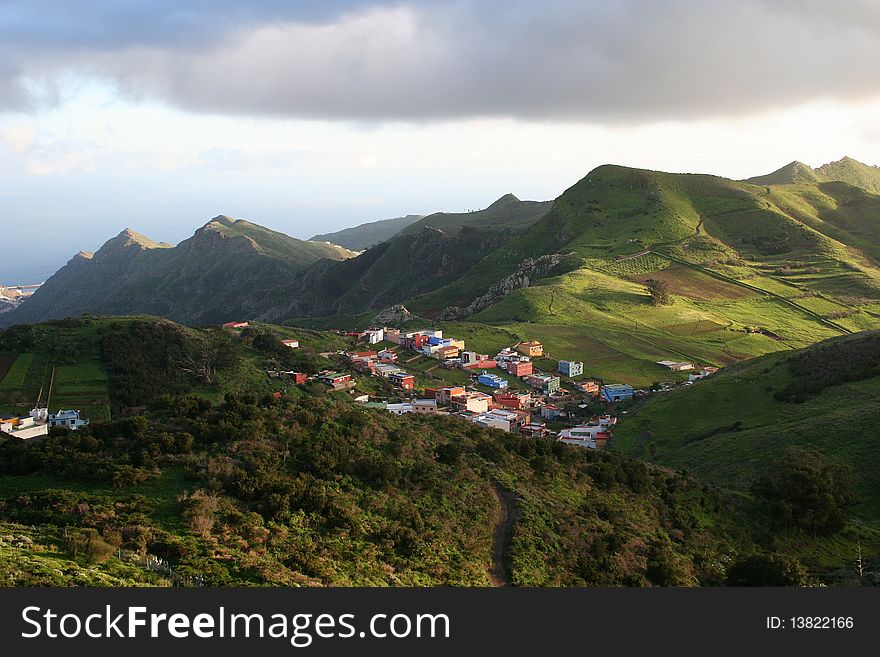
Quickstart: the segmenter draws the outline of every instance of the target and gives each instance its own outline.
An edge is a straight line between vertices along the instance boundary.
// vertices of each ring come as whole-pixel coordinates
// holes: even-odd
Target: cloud
[[[609,123],[627,123],[743,115],[819,100],[860,100],[880,96],[880,4],[867,0],[830,3],[818,0],[739,0],[735,2],[621,0],[617,2],[568,0],[488,2],[478,0],[431,3],[146,2],[88,0],[85,5],[56,2],[17,3],[0,10],[0,83],[0,105],[20,108],[30,99],[23,81],[48,81],[71,72],[109,79],[127,98],[159,100],[196,113],[376,121],[423,121],[485,117]]]

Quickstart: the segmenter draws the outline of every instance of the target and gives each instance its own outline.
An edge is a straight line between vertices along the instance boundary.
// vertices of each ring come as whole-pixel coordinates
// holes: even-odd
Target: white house
[[[373,329],[369,329],[363,332],[362,337],[370,344],[376,344],[384,340],[384,329],[380,328],[376,329]]]
[[[299,347],[299,341],[292,339],[284,339],[280,342],[285,346],[294,349]]]

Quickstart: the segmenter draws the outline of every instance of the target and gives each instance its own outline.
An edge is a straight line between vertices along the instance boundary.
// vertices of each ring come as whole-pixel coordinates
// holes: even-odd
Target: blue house
[[[603,399],[608,402],[616,402],[633,398],[633,390],[632,386],[624,384],[609,384],[601,387],[601,394]]]
[[[508,387],[508,381],[495,374],[491,374],[485,371],[478,376],[478,383],[494,388],[501,389]]]
[[[561,373],[569,377],[575,377],[583,374],[583,363],[578,361],[559,361],[558,370]]]

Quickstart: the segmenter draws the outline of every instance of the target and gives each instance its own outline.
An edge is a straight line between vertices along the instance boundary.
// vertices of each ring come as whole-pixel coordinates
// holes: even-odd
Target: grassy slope
[[[782,402],[774,398],[774,392],[782,390],[796,377],[788,369],[789,353],[775,353],[727,368],[706,380],[684,389],[652,397],[619,423],[615,435],[615,449],[627,453],[647,454],[644,442],[655,442],[657,462],[693,473],[699,478],[727,488],[744,491],[772,457],[779,455],[786,445],[798,445],[817,449],[852,465],[861,478],[858,485],[863,501],[858,510],[863,517],[876,523],[880,521],[880,443],[876,440],[880,417],[880,377],[830,387],[801,403]],[[846,337],[845,340],[859,340],[871,334]]]
[[[644,385],[669,377],[653,361],[677,357],[719,365],[775,351],[801,347],[848,332],[880,327],[880,273],[876,250],[880,198],[842,183],[785,184],[767,188],[706,175],[680,175],[605,166],[594,171],[558,198],[548,216],[481,262],[454,284],[406,303],[413,312],[431,314],[448,305],[465,305],[524,259],[554,252],[577,254],[583,264],[577,270],[513,292],[467,320],[499,327],[546,341],[559,357],[580,357],[592,375]],[[653,307],[643,285],[649,277],[667,280],[675,300],[671,306]]]

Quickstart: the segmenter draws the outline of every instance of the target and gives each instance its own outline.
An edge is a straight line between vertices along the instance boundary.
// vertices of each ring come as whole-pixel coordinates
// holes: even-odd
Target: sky
[[[670,171],[712,173],[737,178],[766,173],[796,159],[815,166],[847,156],[880,165],[880,4],[874,0],[665,0],[567,0],[327,1],[311,2],[204,0],[0,0],[0,243],[0,284],[42,281],[79,250],[91,251],[128,226],[158,241],[179,242],[218,213],[244,218],[301,238],[387,217],[482,208],[507,192],[535,200],[553,199],[599,164],[612,163]]]

